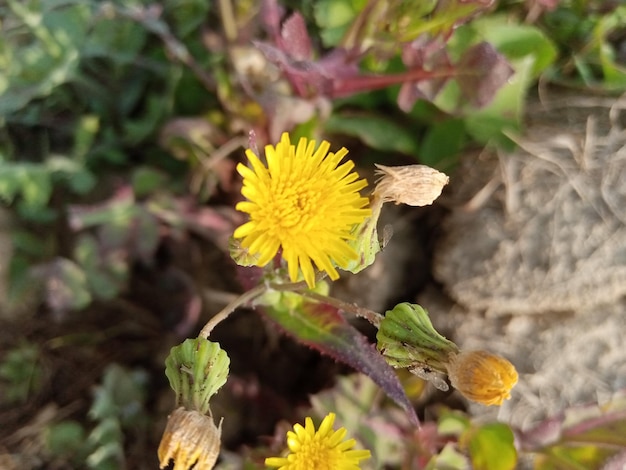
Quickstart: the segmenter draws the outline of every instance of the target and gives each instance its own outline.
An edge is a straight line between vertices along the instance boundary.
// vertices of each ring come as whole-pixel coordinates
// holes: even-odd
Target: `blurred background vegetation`
[[[240,197],[235,166],[246,147],[274,143],[283,130],[347,146],[356,165],[424,163],[450,173],[466,150],[492,146],[509,149],[515,146],[509,136],[522,131],[525,101],[542,89],[553,86],[617,97],[626,90],[626,6],[615,0],[406,0],[303,0],[299,1],[165,0],[160,1],[0,0],[0,397],[0,468],[156,468],[156,446],[170,404],[162,363],[169,347],[194,332],[220,301],[218,292],[238,290],[227,255],[228,237],[243,218],[232,209]],[[271,435],[280,414],[256,418],[262,425],[243,424],[227,432],[223,468],[244,468],[242,459],[262,463],[259,434]],[[441,419],[456,437],[466,435],[474,456],[488,452],[490,435],[512,448],[510,429],[478,429],[461,415],[445,414]],[[284,417],[293,418],[285,410],[328,383],[322,374],[276,390]],[[223,340],[229,353],[249,355],[253,327],[234,324]],[[439,445],[419,457],[446,459],[447,468],[464,468],[450,447]],[[277,370],[259,372],[254,381],[275,380],[286,371],[275,361]],[[511,468],[512,456],[500,467],[474,462],[477,468]],[[239,383],[240,396],[252,393]]]

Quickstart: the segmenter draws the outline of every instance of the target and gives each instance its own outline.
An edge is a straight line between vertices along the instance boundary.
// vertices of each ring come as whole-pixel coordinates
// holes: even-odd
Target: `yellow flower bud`
[[[393,201],[397,204],[406,204],[412,206],[423,206],[432,204],[434,200],[438,198],[444,187],[449,181],[449,177],[443,173],[424,165],[414,165],[390,167],[376,164],[377,174],[382,176],[377,183],[374,193],[385,202]]]
[[[186,410],[180,407],[170,415],[158,449],[158,456],[161,468],[167,467],[170,460],[174,460],[173,470],[187,470],[195,464],[195,468],[209,470],[213,468],[218,457],[221,443],[221,427],[216,427],[211,417],[194,410]]]
[[[487,405],[501,405],[505,399],[509,399],[511,390],[518,380],[518,374],[514,366],[504,358],[485,351],[471,351],[467,352],[461,351],[460,353],[451,355],[447,365],[449,378],[453,387],[470,400]]]

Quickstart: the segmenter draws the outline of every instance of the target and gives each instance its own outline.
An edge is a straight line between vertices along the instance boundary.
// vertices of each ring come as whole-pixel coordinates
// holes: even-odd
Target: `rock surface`
[[[626,292],[626,133],[622,108],[626,108],[626,100],[615,101],[565,96],[529,108],[529,126],[516,151],[509,154],[483,154],[466,159],[451,181],[447,201],[453,208],[444,224],[435,255],[434,275],[455,303],[448,306],[433,294],[426,294],[418,301],[430,311],[436,326],[450,332],[459,346],[468,349],[488,349],[506,356],[517,366],[521,377],[511,400],[499,410],[473,409],[478,413],[499,414],[499,418],[527,428],[542,418],[575,404],[607,400],[616,390],[626,387],[626,303],[623,299]]]

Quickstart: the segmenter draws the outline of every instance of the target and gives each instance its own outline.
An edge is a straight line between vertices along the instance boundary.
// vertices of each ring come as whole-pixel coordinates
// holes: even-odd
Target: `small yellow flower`
[[[194,410],[186,410],[182,407],[177,409],[170,415],[158,449],[158,456],[161,468],[167,467],[170,460],[174,460],[173,470],[187,470],[194,464],[196,469],[209,470],[213,468],[219,454],[221,438],[221,424],[218,429],[210,417]]]
[[[370,450],[351,450],[357,442],[353,439],[343,440],[347,432],[343,427],[334,432],[333,428],[335,413],[329,413],[323,420],[317,432],[310,417],[306,418],[304,427],[297,423],[292,430],[287,433],[287,442],[290,453],[285,457],[274,457],[265,459],[265,464],[270,467],[277,467],[281,470],[360,470],[359,462],[371,457]]]
[[[242,193],[247,200],[237,204],[236,209],[249,214],[250,220],[235,230],[233,237],[241,240],[242,247],[258,258],[256,262],[258,266],[266,266],[282,248],[282,257],[287,263],[289,276],[292,282],[297,282],[300,270],[309,288],[315,286],[314,262],[319,270],[327,272],[332,281],[339,277],[335,266],[344,267],[359,256],[346,241],[354,238],[350,231],[371,214],[368,198],[360,196],[359,191],[367,186],[367,182],[352,170],[355,164],[349,160],[339,164],[348,152],[344,147],[335,153],[328,153],[330,144],[324,140],[316,150],[315,142],[302,137],[296,146],[291,144],[288,133],[284,133],[276,147],[269,145],[265,147],[267,168],[251,150],[245,151],[252,168],[239,163],[237,170],[243,178]]]
[[[518,381],[518,374],[514,366],[504,358],[485,351],[461,351],[460,353],[452,355],[448,364],[448,373],[452,386],[458,390],[468,399],[487,405],[501,405],[505,399],[509,399],[511,390]]]

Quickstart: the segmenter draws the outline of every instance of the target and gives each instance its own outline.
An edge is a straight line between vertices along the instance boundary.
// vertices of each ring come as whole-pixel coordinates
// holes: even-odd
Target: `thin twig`
[[[228,318],[231,313],[239,307],[245,304],[266,292],[268,288],[266,284],[262,284],[243,294],[231,302],[207,322],[200,332],[198,336],[208,338],[213,329],[221,322]]]

